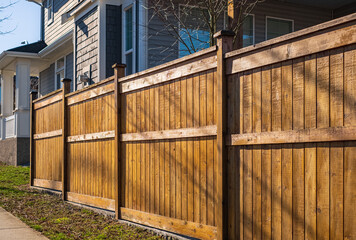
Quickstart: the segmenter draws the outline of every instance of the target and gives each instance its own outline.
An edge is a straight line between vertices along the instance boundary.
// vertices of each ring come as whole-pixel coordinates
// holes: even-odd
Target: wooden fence
[[[33,185],[62,191],[65,200],[116,211],[116,217],[202,239],[327,239],[356,239],[356,208],[356,78],[356,13],[339,19],[243,49],[232,51],[232,35],[223,31],[217,34],[217,46],[148,70],[124,78],[122,66],[115,66],[115,76],[77,92],[68,93],[68,83],[64,82],[63,89],[32,102],[31,179]]]

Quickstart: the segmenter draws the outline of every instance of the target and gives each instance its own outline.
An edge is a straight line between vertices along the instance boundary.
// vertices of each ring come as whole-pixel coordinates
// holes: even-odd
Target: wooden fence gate
[[[69,82],[65,81],[62,89],[31,102],[31,185],[62,191],[63,199],[117,212],[116,217],[202,239],[356,239],[356,92],[356,13],[348,16],[232,52],[232,34],[223,30],[217,36],[217,46],[139,73],[124,77],[124,66],[115,65],[115,76],[73,93],[69,93]]]

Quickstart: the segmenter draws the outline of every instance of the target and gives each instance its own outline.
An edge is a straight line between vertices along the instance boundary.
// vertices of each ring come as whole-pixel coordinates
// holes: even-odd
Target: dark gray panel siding
[[[255,17],[255,44],[266,40],[266,16],[281,18],[290,19],[294,21],[294,31],[296,31],[318,24],[332,19],[332,11],[320,8],[306,7],[302,5],[298,5],[273,1],[267,1],[256,6],[252,13]]]
[[[121,32],[122,26],[121,22],[122,10],[122,6],[106,5],[106,77],[111,77],[114,73],[112,66],[115,63],[122,63],[122,57],[121,59],[122,53],[121,49],[122,43],[122,36]]]
[[[265,41],[266,29],[266,16],[290,19],[294,20],[294,31],[306,28],[332,19],[332,12],[333,11],[321,8],[306,7],[302,5],[286,3],[270,0],[256,6],[252,13],[255,17],[255,43]],[[148,66],[149,68],[178,58],[178,47],[177,40],[166,30],[164,25],[159,18],[155,17],[152,18],[152,10],[149,10],[148,15],[149,22],[148,23]]]
[[[351,14],[356,12],[356,3],[352,3],[352,4],[347,5],[343,7],[337,8],[339,9],[334,10],[333,16],[334,18],[338,18],[346,15]]]
[[[54,63],[50,65],[50,67],[41,72],[40,73],[40,79],[39,94],[42,96],[54,91],[54,77],[55,65]]]
[[[71,53],[66,56],[66,75],[65,77],[70,79],[72,80],[71,83],[71,92],[73,89],[73,66],[74,68],[73,63],[73,53]]]
[[[83,68],[84,68],[90,65],[91,67],[91,80],[93,84],[99,81],[98,70],[98,39],[99,35],[98,30],[99,30],[98,21],[98,12],[96,7],[87,14],[76,22],[76,59],[75,57],[76,65],[76,78],[78,79],[79,75],[83,74]],[[77,89],[81,89],[84,85],[78,82],[77,83]]]
[[[148,16],[149,21],[148,24],[147,36],[148,42],[147,46],[148,48],[147,64],[148,68],[150,68],[173,60],[178,58],[178,43],[176,39],[168,32],[172,29],[165,27],[158,17],[152,17],[153,13],[153,10],[149,9]]]

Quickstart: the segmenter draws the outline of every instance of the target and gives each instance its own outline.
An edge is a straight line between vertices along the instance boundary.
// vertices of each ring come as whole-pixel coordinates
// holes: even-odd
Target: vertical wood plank
[[[344,170],[343,167],[344,163],[343,148],[343,143],[330,143],[330,239],[343,239],[343,203],[344,199],[343,184],[343,174]],[[343,87],[344,89],[343,82],[344,78],[343,73],[343,66],[344,60],[343,47],[335,50],[330,50],[330,126],[332,127],[343,126]]]
[[[194,139],[193,144],[194,142],[194,153],[193,168],[194,174],[193,172],[194,180],[194,208],[193,206],[194,212],[194,222],[200,222],[201,212],[201,208],[200,203],[201,199],[200,190],[200,149],[199,139]],[[193,81],[193,127],[199,127],[200,121],[199,122],[200,114],[200,83],[199,76],[198,74],[194,76]]]
[[[252,162],[252,157],[253,151],[251,146],[246,146],[244,150],[244,160],[243,158],[244,170],[243,172],[244,180],[244,230],[243,228],[244,239],[252,239],[253,223],[253,217],[252,210],[253,212],[252,198],[253,194],[252,193],[252,179],[253,175],[252,168],[253,167]],[[252,133],[252,76],[251,72],[247,72],[244,77],[243,92],[243,108],[244,120],[243,133]]]
[[[293,176],[292,182],[293,188],[293,239],[304,239],[304,171],[304,144],[295,144],[293,148],[293,164],[292,162]],[[293,108],[292,112],[293,116],[293,129],[297,130],[304,129],[304,58],[301,58],[293,60]]]
[[[262,222],[261,195],[261,145],[253,145],[253,166],[252,171],[253,183],[252,187],[253,195],[253,239],[261,239]],[[261,132],[261,123],[262,105],[261,99],[262,95],[261,82],[261,69],[257,69],[253,71],[252,80],[253,103],[252,124],[252,132]]]
[[[292,166],[292,144],[285,144],[282,148],[282,196],[282,217],[281,221],[283,225],[282,230],[282,239],[292,239],[292,181],[293,177]],[[282,130],[291,130],[292,128],[292,88],[292,61],[287,61],[282,64],[282,113]]]
[[[355,219],[356,211],[355,205],[356,199],[356,193],[355,189],[356,181],[356,163],[355,159],[356,153],[356,146],[355,142],[346,142],[344,152],[344,239],[352,239],[356,238],[356,217]],[[344,117],[344,126],[354,126],[356,122],[356,102],[355,98],[356,94],[356,44],[345,47],[344,58]]]
[[[207,141],[205,137],[201,138],[200,139],[200,176],[199,180],[200,184],[200,194],[201,198],[200,203],[201,215],[200,222],[203,224],[207,224],[207,154]],[[200,126],[207,126],[207,78],[206,73],[201,73],[199,81],[200,83],[199,89],[200,93],[199,92],[200,98],[200,108],[199,106],[200,114],[199,119]]]
[[[272,223],[272,195],[272,178],[271,145],[267,145],[262,147],[262,156],[261,177],[262,187],[261,191],[262,197],[261,195],[262,220],[262,239],[271,239]],[[271,131],[272,125],[271,121],[272,111],[272,92],[271,67],[266,67],[262,69],[262,98],[261,103],[262,113],[261,132],[267,132]]]
[[[317,143],[317,187],[316,191],[317,195],[317,239],[329,239],[329,177],[329,143]],[[329,51],[317,54],[317,124],[317,128],[324,128],[329,127],[329,118],[330,120],[329,110]]]
[[[305,233],[305,239],[316,239],[316,143],[306,143],[305,146],[305,214],[305,227],[304,225]],[[316,55],[313,55],[305,57],[305,128],[316,128]]]

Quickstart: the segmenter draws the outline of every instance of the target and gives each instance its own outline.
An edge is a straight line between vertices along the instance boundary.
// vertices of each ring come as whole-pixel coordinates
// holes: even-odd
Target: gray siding
[[[356,3],[352,3],[352,4],[347,5],[334,10],[333,16],[334,18],[338,18],[346,15],[351,14],[356,12]]]
[[[332,19],[332,11],[320,8],[306,7],[302,5],[291,4],[274,1],[267,1],[256,6],[252,12],[255,16],[255,44],[266,40],[266,16],[275,17],[289,19],[294,20],[294,31],[296,31],[318,24]]]
[[[53,91],[54,91],[54,77],[55,65],[54,63],[50,65],[50,67],[41,72],[40,73],[40,81],[39,92],[40,96],[43,96]]]
[[[55,90],[54,82],[55,72],[55,63],[52,63],[49,67],[41,72],[39,77],[40,80],[39,93],[42,97],[43,96]],[[66,60],[65,75],[66,78],[73,79],[73,53],[71,53],[65,56]],[[71,85],[71,89],[72,91],[72,87]]]
[[[294,20],[294,31],[306,28],[332,19],[332,11],[327,9],[310,7],[311,6],[306,7],[302,5],[285,3],[279,1],[267,0],[267,1],[256,6],[252,13],[255,17],[255,43],[265,41],[265,36],[266,16],[290,19]],[[157,17],[152,17],[152,10],[149,10],[148,15],[149,22],[148,25],[148,55],[147,59],[149,68],[178,58],[178,45],[175,38],[168,33],[163,24]]]
[[[122,35],[121,31],[122,27],[121,21],[122,13],[122,6],[106,5],[106,77],[112,76],[114,73],[112,66],[115,63],[122,63],[122,50],[121,52],[122,44]]]
[[[73,66],[74,68],[73,61],[73,53],[71,53],[66,56],[66,75],[65,77],[72,80],[71,83],[71,91],[73,91]]]
[[[169,31],[170,29],[165,27],[158,17],[152,17],[154,11],[150,9],[148,11],[148,19],[151,19],[148,23],[147,37],[148,39],[147,48],[148,46],[147,67],[150,68],[173,60],[178,57],[178,44],[176,39],[171,35]]]
[[[49,24],[48,19],[47,1],[44,1],[44,7],[45,7],[43,16],[44,24],[44,39],[48,46],[52,43],[62,35],[74,28],[73,20],[70,20],[62,24],[62,15],[73,7],[79,2],[75,0],[54,0],[53,2],[54,18],[53,22]]]
[[[76,78],[78,79],[79,75],[83,74],[83,69],[89,65],[91,66],[91,79],[93,84],[99,81],[98,70],[98,39],[99,35],[98,30],[99,30],[98,21],[98,13],[97,8],[95,8],[87,14],[76,22],[76,56],[75,60],[76,68]],[[83,87],[83,84],[77,82],[77,88],[80,89]]]

